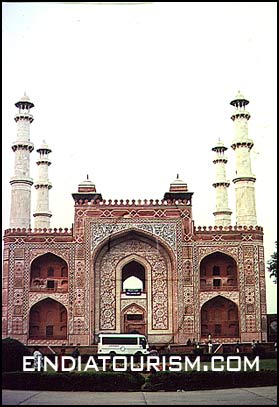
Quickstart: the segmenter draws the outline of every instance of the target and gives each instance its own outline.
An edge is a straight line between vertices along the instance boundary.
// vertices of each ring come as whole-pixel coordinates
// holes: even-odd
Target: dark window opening
[[[47,283],[47,288],[53,289],[55,287],[54,280],[48,280]]]
[[[47,272],[48,277],[53,277],[54,275],[54,269],[51,267],[49,267],[47,271]]]
[[[122,291],[123,289],[123,284],[128,278],[133,277],[134,277],[142,282],[142,290],[145,291],[145,268],[139,263],[135,261],[131,261],[131,262],[125,265],[122,270]]]
[[[141,314],[128,314],[127,313],[126,318],[128,321],[137,320],[143,320],[143,315]]]
[[[213,269],[213,276],[219,276],[220,274],[220,267],[218,266],[214,266]]]
[[[220,287],[221,285],[221,279],[213,279],[213,286],[216,287]]]
[[[105,344],[109,344],[126,345],[136,345],[137,343],[138,338],[132,338],[126,337],[128,338],[114,337],[104,337],[102,338],[102,342],[105,346]]]

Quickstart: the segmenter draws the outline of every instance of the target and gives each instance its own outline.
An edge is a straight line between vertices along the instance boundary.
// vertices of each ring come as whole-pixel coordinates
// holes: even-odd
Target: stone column
[[[38,177],[35,187],[37,191],[37,197],[36,210],[33,215],[35,218],[35,228],[50,228],[50,219],[52,215],[49,209],[49,190],[53,187],[49,181],[48,176],[48,168],[51,163],[48,157],[48,155],[51,151],[46,144],[44,140],[42,146],[36,150],[39,154],[39,158],[37,162],[38,168]]]
[[[17,124],[17,139],[12,145],[12,149],[15,153],[14,170],[14,176],[10,179],[11,189],[10,228],[31,228],[31,187],[34,181],[30,177],[30,154],[34,149],[33,145],[30,141],[30,125],[33,121],[33,117],[30,113],[30,110],[34,105],[26,94],[24,94],[20,101],[14,105],[18,108],[18,112],[15,116],[15,120]]]
[[[255,194],[255,185],[256,178],[252,173],[250,151],[254,144],[252,140],[248,138],[248,121],[250,118],[250,114],[245,110],[245,106],[249,103],[238,91],[237,98],[230,103],[235,107],[235,111],[231,117],[234,123],[235,137],[231,146],[235,152],[236,160],[236,176],[233,180],[235,185],[236,207],[236,225],[257,226]]]
[[[225,166],[227,162],[227,158],[225,157],[224,153],[227,149],[219,139],[219,140],[216,146],[211,149],[216,152],[215,160],[214,158],[213,163],[215,164],[216,172],[216,179],[213,185],[216,190],[216,208],[214,213],[215,219],[215,226],[227,226],[231,225],[231,217],[232,211],[228,207],[228,196],[227,189],[230,184],[226,177],[226,170]]]

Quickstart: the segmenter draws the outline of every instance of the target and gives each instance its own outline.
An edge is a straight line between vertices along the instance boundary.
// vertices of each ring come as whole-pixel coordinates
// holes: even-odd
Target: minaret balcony
[[[245,182],[250,182],[248,181],[254,182],[256,181],[256,177],[252,174],[250,175],[240,175],[232,180],[232,181],[234,184],[238,182],[244,181]]]
[[[17,141],[12,143],[12,149],[15,153],[16,150],[29,150],[29,152],[32,152],[34,148],[34,146],[32,142],[28,141]]]
[[[32,123],[34,119],[32,114],[25,112],[20,112],[15,115],[14,119],[17,123],[20,120],[27,120],[31,123]]]
[[[248,120],[249,120],[251,116],[250,113],[244,110],[242,111],[236,111],[231,117],[231,118],[234,122],[235,119],[244,118]]]
[[[232,213],[232,211],[228,208],[222,208],[220,209],[216,209],[213,213],[214,216],[219,215],[231,215]]]
[[[222,163],[226,164],[228,160],[227,159],[226,157],[218,157],[214,159],[213,162],[214,164],[218,163]]]
[[[51,161],[47,158],[42,158],[37,161],[36,162],[37,165],[45,164],[49,166],[51,165]]]
[[[52,187],[52,183],[48,181],[37,181],[34,185],[35,189],[44,188],[51,189]]]
[[[52,212],[48,211],[35,211],[33,215],[35,217],[41,216],[46,217],[50,217],[48,218],[52,217]]]
[[[231,147],[234,151],[237,147],[248,147],[250,151],[254,144],[253,140],[249,139],[244,140],[240,140],[234,139],[232,143]]]
[[[223,180],[225,181],[216,181],[216,182],[212,184],[214,188],[219,187],[229,187],[230,183],[228,180]]]
[[[21,175],[22,176],[17,176],[11,177],[10,182],[11,185],[16,184],[22,184],[33,185],[33,179],[29,177],[25,177]]]

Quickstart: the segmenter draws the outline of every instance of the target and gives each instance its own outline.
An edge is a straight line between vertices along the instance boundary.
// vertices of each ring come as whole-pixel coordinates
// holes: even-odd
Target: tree
[[[273,254],[272,254],[270,259],[269,259],[267,263],[268,269],[268,270],[270,273],[270,277],[274,277],[274,283],[277,283],[277,241],[275,242],[276,250]]]
[[[2,340],[2,371],[8,372],[13,371],[23,371],[23,356],[30,356],[31,354],[28,348],[22,343],[15,339],[11,338],[6,338]]]

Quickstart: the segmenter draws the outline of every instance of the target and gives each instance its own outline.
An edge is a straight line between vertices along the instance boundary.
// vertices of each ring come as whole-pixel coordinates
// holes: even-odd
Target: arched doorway
[[[65,260],[58,256],[50,252],[35,258],[31,265],[30,286],[30,291],[49,292],[68,292],[68,266]]]
[[[136,304],[132,304],[124,309],[122,312],[122,323],[123,328],[122,332],[127,333],[136,333],[146,335],[147,331],[146,326],[146,313],[144,309]]]
[[[140,290],[140,292],[145,292],[145,268],[138,262],[133,260],[126,264],[122,269],[122,291],[125,292],[125,290]]]
[[[50,298],[46,298],[32,306],[30,310],[29,317],[29,339],[67,339],[67,311],[65,307],[60,303]]]
[[[204,338],[211,334],[213,338],[223,337],[226,338],[234,338],[239,337],[239,325],[238,308],[236,304],[229,300],[221,296],[218,296],[208,301],[202,306],[201,311],[201,337]]]
[[[118,333],[134,329],[146,330],[147,335],[157,335],[159,341],[162,334],[172,337],[173,333],[173,324],[176,314],[176,309],[172,308],[173,294],[176,290],[175,270],[173,266],[171,254],[165,246],[143,233],[134,230],[112,236],[108,242],[101,245],[94,253],[92,279],[95,289],[95,294],[92,298],[92,310],[94,310],[94,330],[95,334],[108,331]],[[137,316],[126,316],[124,321],[123,309],[133,304],[139,304],[146,312],[143,317]],[[132,283],[135,288],[142,288],[142,292],[125,292],[126,283]],[[143,324],[148,318],[148,330]],[[130,327],[136,322],[137,327]]]

